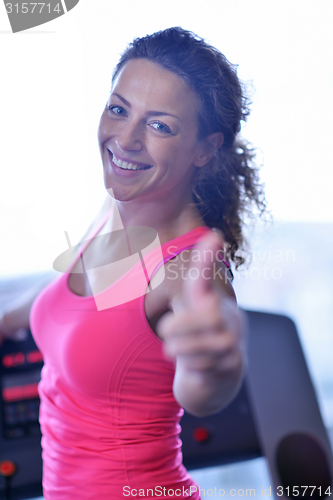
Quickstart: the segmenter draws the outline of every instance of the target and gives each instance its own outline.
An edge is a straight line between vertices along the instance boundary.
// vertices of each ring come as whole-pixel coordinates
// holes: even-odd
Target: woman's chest
[[[167,286],[167,282],[163,280],[164,281],[155,288],[152,286],[147,285],[145,292],[143,303],[143,309],[147,320],[154,333],[157,334],[156,329],[156,325],[163,314],[169,310],[169,291]],[[68,287],[72,293],[78,296],[87,297],[94,296],[93,290],[98,286],[103,287],[99,273],[89,273],[89,278],[87,273],[71,273],[68,280]],[[109,287],[111,285],[109,281]]]
[[[63,293],[64,280],[63,276],[39,297],[34,316],[33,329],[34,336],[47,365],[52,365],[66,385],[87,396],[102,398],[123,393],[124,388],[138,393],[143,390],[139,385],[148,383],[149,378],[152,382],[164,365],[163,345],[150,330],[145,319],[140,298],[112,308],[97,310],[92,297],[78,297],[68,291]],[[170,366],[165,364],[167,380],[166,385],[169,385]],[[147,377],[144,383],[142,376]]]
[[[128,288],[122,291],[122,295],[130,294],[138,281],[134,276],[141,275],[147,285],[141,288],[140,295],[144,295],[143,308],[146,318],[152,330],[156,333],[156,325],[163,314],[169,310],[170,298],[170,292],[169,281],[166,277],[163,266],[149,281],[147,271],[143,262],[140,266],[140,256],[128,255],[128,251],[126,245],[117,245],[110,249],[97,249],[96,246],[93,252],[91,247],[81,254],[68,278],[67,284],[70,291],[77,296],[86,297],[93,297],[100,292],[108,290],[117,294],[121,288]],[[128,279],[133,263],[136,268],[136,273],[131,280]],[[161,273],[164,275],[161,280]]]

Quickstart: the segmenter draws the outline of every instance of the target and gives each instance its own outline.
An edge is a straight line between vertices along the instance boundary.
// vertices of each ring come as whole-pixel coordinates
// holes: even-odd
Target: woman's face
[[[151,199],[158,197],[170,201],[188,198],[191,191],[191,180],[194,170],[206,163],[202,157],[203,146],[197,138],[198,128],[198,99],[194,92],[176,75],[157,64],[145,59],[134,59],[126,63],[117,76],[105,109],[101,118],[98,131],[99,146],[104,168],[104,181],[107,189],[112,188],[115,198],[120,201],[127,201],[140,198]],[[133,166],[136,170],[128,169]]]

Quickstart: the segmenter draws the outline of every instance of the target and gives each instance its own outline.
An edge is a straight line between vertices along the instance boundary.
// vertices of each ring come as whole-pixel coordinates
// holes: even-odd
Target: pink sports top
[[[173,363],[165,359],[162,348],[163,343],[150,328],[144,311],[144,299],[147,286],[146,280],[140,297],[123,304],[98,310],[93,296],[78,296],[69,289],[68,280],[73,264],[69,270],[50,283],[36,299],[31,310],[30,324],[35,341],[45,360],[38,389],[41,401],[40,422],[42,432],[43,486],[45,500],[110,500],[136,496],[156,499],[199,498],[199,488],[189,475],[182,463],[179,421],[184,412],[174,398],[172,388],[175,369]],[[194,246],[197,241],[209,228],[199,227],[161,246],[165,262],[183,250]],[[140,266],[135,265],[127,274],[108,288],[105,293],[117,295],[119,286],[131,286]],[[153,248],[145,257],[145,263],[156,271],[163,263],[160,259],[161,252]],[[109,217],[110,212],[95,233],[96,235]]]

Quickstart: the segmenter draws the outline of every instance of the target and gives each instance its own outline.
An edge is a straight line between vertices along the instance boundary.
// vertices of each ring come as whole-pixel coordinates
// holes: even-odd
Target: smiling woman
[[[103,214],[91,227],[89,238],[68,265],[67,272],[49,284],[33,303],[30,317],[32,333],[45,361],[39,386],[43,457],[43,487],[46,500],[118,499],[141,491],[151,498],[184,498],[199,499],[198,488],[182,464],[179,421],[184,409],[198,417],[218,412],[234,398],[241,384],[245,364],[243,322],[231,284],[230,259],[238,266],[244,259],[236,253],[242,245],[242,216],[253,202],[263,211],[264,205],[256,168],[252,163],[253,154],[239,138],[240,124],[249,113],[235,69],[220,52],[192,33],[179,28],[172,28],[134,41],[125,52],[115,70],[111,92],[100,120],[98,138],[109,202],[104,203]],[[0,334],[11,336],[15,308],[0,321]]]
[[[223,231],[230,257],[235,263],[237,267],[243,263],[244,259],[238,250],[245,249],[245,242],[242,233],[244,215],[251,216],[253,205],[256,205],[260,213],[265,213],[265,199],[258,177],[258,171],[254,162],[255,152],[244,139],[240,139],[241,122],[246,120],[249,113],[248,100],[243,91],[242,85],[237,76],[236,67],[230,63],[222,53],[196,36],[188,36],[189,32],[174,28],[145,37],[135,39],[122,56],[114,71],[113,85],[122,69],[131,61],[149,61],[166,70],[165,78],[178,76],[187,94],[194,93],[196,98],[192,105],[192,109],[195,113],[194,121],[197,127],[197,139],[207,147],[203,168],[197,168],[191,181],[192,197],[207,226],[219,228]],[[151,82],[151,91],[155,91],[156,96],[159,92],[158,86]],[[213,140],[212,148],[208,150],[210,136]],[[168,103],[177,106],[172,96]]]
[[[131,212],[135,213],[143,203],[152,205],[158,203],[160,207],[172,206],[174,214],[181,215],[193,201],[191,190],[193,173],[206,163],[213,148],[223,143],[223,134],[218,132],[202,141],[198,140],[198,100],[195,94],[181,78],[157,64],[146,59],[129,60],[116,76],[111,94],[101,118],[98,136],[104,168],[105,188],[112,188],[115,198],[120,201],[131,201]],[[118,204],[122,219],[126,216],[123,209],[123,204]],[[163,210],[153,211],[159,217],[163,216]],[[163,231],[164,223],[155,222],[161,226],[160,231]]]

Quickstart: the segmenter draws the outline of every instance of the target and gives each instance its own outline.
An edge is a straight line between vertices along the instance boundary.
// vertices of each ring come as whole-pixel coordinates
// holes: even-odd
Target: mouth
[[[118,158],[109,150],[109,154],[113,163],[119,168],[123,170],[130,170],[134,171],[141,170],[147,170],[153,167],[149,165],[131,163],[122,160]]]

